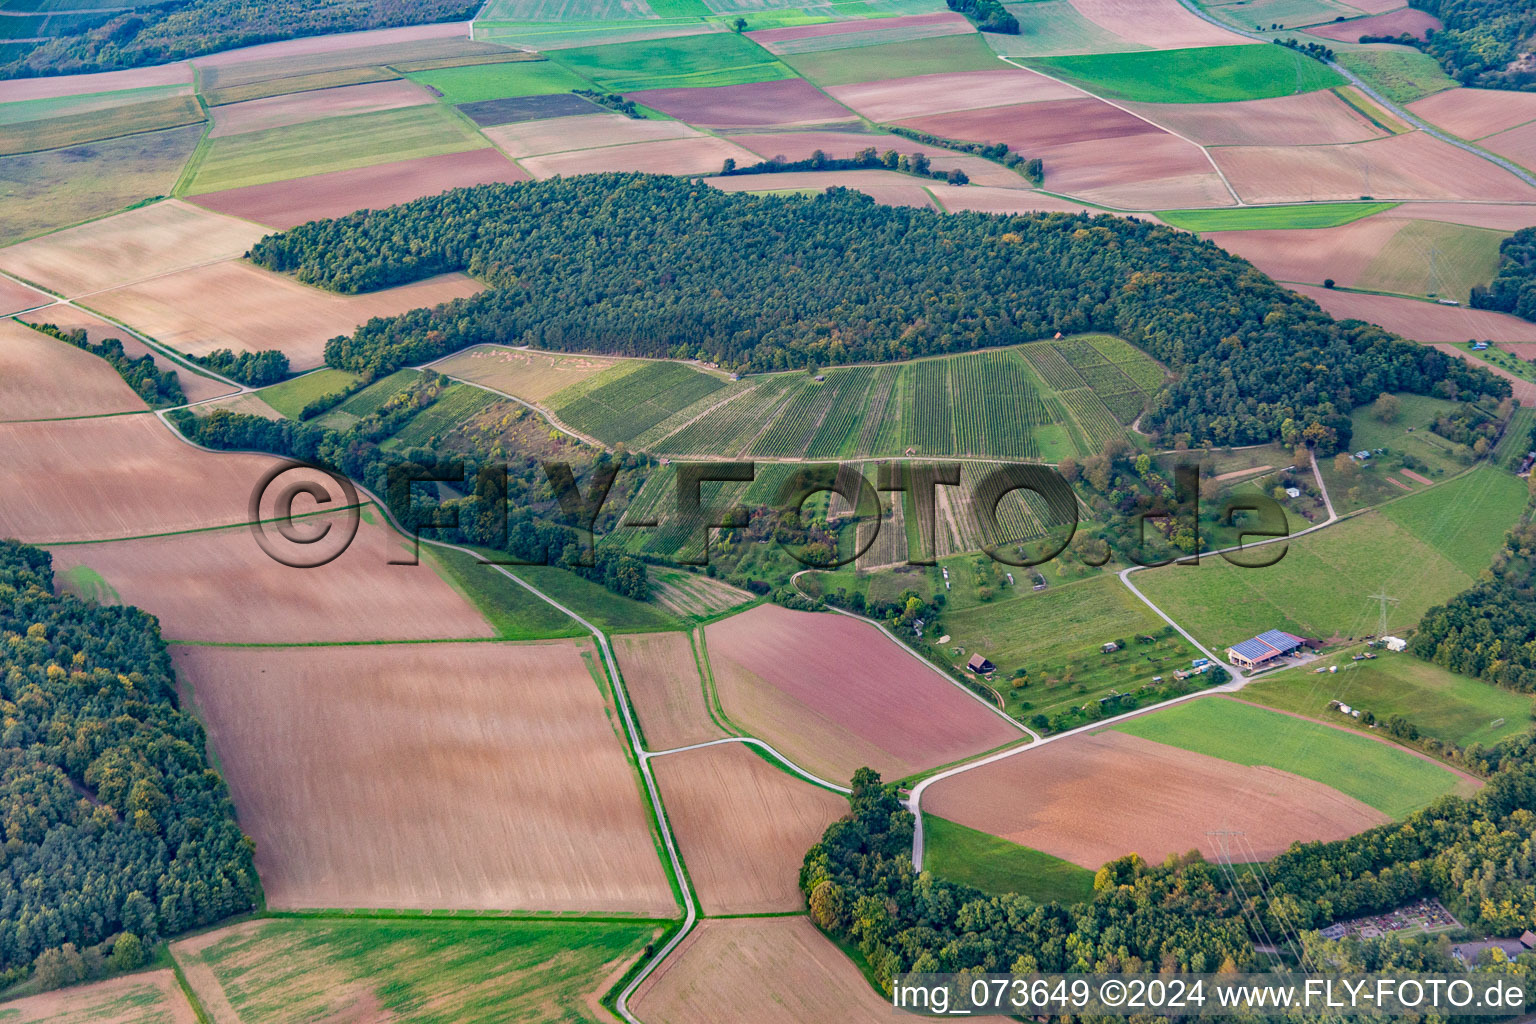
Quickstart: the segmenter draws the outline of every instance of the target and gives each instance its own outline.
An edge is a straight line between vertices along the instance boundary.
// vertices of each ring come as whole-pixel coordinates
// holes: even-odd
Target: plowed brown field
[[[1511,204],[1436,202],[1416,202],[1403,204],[1393,215],[1408,219],[1433,220],[1513,231],[1523,227],[1536,225],[1536,207]]]
[[[58,418],[146,410],[146,405],[105,360],[8,319],[0,319],[0,421]]]
[[[638,715],[647,750],[664,750],[720,738],[726,734],[711,718],[705,701],[703,686],[688,635],[679,631],[653,634],[619,634],[611,639],[629,695]]]
[[[1210,858],[1222,852],[1208,832],[1240,829],[1253,853],[1267,860],[1295,842],[1344,838],[1389,820],[1383,813],[1320,783],[1271,768],[1244,766],[1120,733],[1107,732],[1072,737],[933,784],[924,802],[924,811],[1091,868],[1134,851],[1151,863],[1197,848]]]
[[[750,1021],[757,1024],[889,1024],[910,1019],[909,1015],[892,1007],[863,977],[856,966],[805,917],[711,920],[702,922],[637,990],[631,1005],[638,1017],[650,1024],[715,1024],[726,1021]]]
[[[680,122],[649,119],[637,120],[606,114],[573,116],[514,123],[484,129],[484,133],[509,155],[519,159],[526,157],[588,148],[598,139],[606,146],[664,140],[702,137],[702,133]]]
[[[1111,33],[1143,44],[1154,49],[1165,49],[1250,43],[1255,41],[1206,22],[1188,10],[1177,0],[1072,0],[1073,7],[1088,20]]]
[[[733,721],[772,744],[796,763],[831,781],[846,782],[857,768],[870,765],[890,780],[1024,738],[1022,733],[867,622],[849,616],[799,612],[765,604],[705,627],[708,652],[721,704]]]
[[[25,310],[40,306],[44,306],[54,301],[53,297],[7,278],[0,278],[0,316],[7,316]]]
[[[237,389],[194,371],[169,359],[133,336],[129,331],[73,306],[58,303],[28,316],[29,321],[54,325],[65,331],[85,330],[90,341],[96,344],[111,337],[121,341],[126,355],[133,359],[150,354],[159,370],[175,372],[184,394],[189,402],[196,402],[231,394]]]
[[[709,127],[745,127],[812,124],[855,120],[854,114],[805,80],[797,78],[766,82],[714,87],[646,90],[629,94],[629,98],[691,124]]]
[[[676,912],[635,776],[606,706],[576,642],[371,645],[318,648],[179,647],[172,656],[199,709],[232,791],[241,826],[257,841],[256,861],[269,906],[585,911],[663,916]]]
[[[1084,95],[1080,90],[1025,69],[945,73],[829,87],[826,91],[843,103],[873,121],[886,122],[947,112],[1050,100],[1078,99]]]
[[[1321,283],[1326,278],[1333,278],[1339,285],[1352,286],[1386,244],[1408,222],[1396,217],[1373,216],[1337,227],[1301,230],[1269,230],[1216,232],[1205,236],[1229,251],[1248,259],[1270,276],[1280,281]]]
[[[1353,317],[1374,323],[1419,342],[1460,342],[1472,339],[1518,342],[1536,342],[1536,324],[1507,314],[1380,295],[1346,292],[1311,286],[1294,286],[1294,290],[1314,300],[1337,319]]]
[[[416,83],[405,79],[387,81],[300,92],[228,104],[212,108],[214,124],[210,137],[219,137],[298,124],[329,117],[410,107],[434,102],[434,96]]]
[[[524,158],[522,165],[537,178],[614,171],[633,171],[663,174],[701,174],[718,173],[725,159],[733,159],[739,164],[757,163],[754,154],[721,138],[702,136],[695,138],[658,141],[567,152]]]
[[[1155,122],[1202,145],[1310,145],[1353,142],[1385,137],[1387,133],[1376,127],[1331,91],[1324,90],[1298,95],[1228,103],[1126,104],[1132,109]]]
[[[77,75],[22,78],[0,82],[0,102],[88,95],[114,91],[158,86],[192,84],[192,71],[189,62],[181,62],[110,72]]]
[[[1426,12],[1410,7],[1405,7],[1398,10],[1337,24],[1330,24],[1307,29],[1308,34],[1343,42],[1358,42],[1363,35],[1398,37],[1404,33],[1424,40],[1428,31],[1436,31],[1443,27],[1441,20]]]
[[[753,753],[744,743],[729,743],[668,755],[650,760],[685,864],[705,914],[769,913],[803,909],[805,901],[798,887],[798,873],[805,854],[830,824],[849,812],[846,798],[796,778]]]
[[[1408,105],[1408,109],[1424,119],[1465,139],[1479,139],[1536,120],[1536,94],[1503,90],[1489,90],[1466,88],[1454,88],[1437,93]]]
[[[6,1002],[0,1010],[8,1024],[66,1024],[70,1022],[88,1022],[99,1024],[196,1024],[199,1019],[188,1002],[171,969],[160,969],[48,992]]]

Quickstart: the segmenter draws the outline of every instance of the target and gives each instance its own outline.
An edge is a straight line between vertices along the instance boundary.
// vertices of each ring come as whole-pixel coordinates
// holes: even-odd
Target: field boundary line
[[[430,370],[453,381],[488,392],[502,398],[519,404],[541,416],[553,427],[591,446],[606,450],[611,450],[607,445],[587,435],[568,426],[557,418],[552,411],[540,405],[480,383],[437,370]],[[442,362],[466,350],[462,349],[411,368],[421,372],[426,372],[437,363]],[[323,366],[315,369],[327,368]]]
[[[658,751],[643,751],[643,756],[648,759],[734,743],[739,743],[756,747],[768,753],[790,770],[815,785],[846,795],[851,795],[851,789],[822,778],[801,767],[765,741],[752,736],[732,736]]]

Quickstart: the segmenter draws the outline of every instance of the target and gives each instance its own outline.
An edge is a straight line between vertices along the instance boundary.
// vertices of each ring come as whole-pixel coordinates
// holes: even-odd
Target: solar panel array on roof
[[[1261,634],[1256,638],[1284,653],[1288,653],[1302,645],[1302,640],[1294,635],[1278,630],[1271,630]]]
[[[1235,645],[1230,649],[1238,655],[1251,661],[1258,661],[1274,655],[1275,649],[1260,639],[1254,638]]]

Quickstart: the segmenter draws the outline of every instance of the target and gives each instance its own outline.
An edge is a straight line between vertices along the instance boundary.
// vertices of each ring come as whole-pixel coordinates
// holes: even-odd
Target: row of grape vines
[[[936,359],[918,362],[908,367],[908,375],[912,383],[910,403],[905,408],[905,445],[924,455],[942,455],[954,452],[953,411],[947,360]]]
[[[1047,385],[1057,391],[1068,391],[1083,388],[1088,385],[1060,352],[1046,342],[1036,342],[1023,345],[1019,350],[1041,376]]]

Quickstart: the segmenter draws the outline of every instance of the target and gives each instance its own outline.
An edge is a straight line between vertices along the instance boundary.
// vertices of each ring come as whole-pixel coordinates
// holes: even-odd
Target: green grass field
[[[1510,233],[1497,230],[1435,221],[1411,221],[1395,234],[1371,261],[1354,286],[1363,289],[1418,296],[1449,297],[1466,303],[1474,286],[1487,284],[1497,272],[1499,261],[1499,245]]]
[[[83,600],[101,605],[113,605],[122,603],[119,594],[104,577],[87,565],[78,565],[58,574],[59,588],[75,595]]]
[[[570,70],[616,92],[661,88],[721,86],[793,78],[795,73],[751,40],[734,33],[709,33],[676,38],[567,49],[555,52],[552,57]]]
[[[1447,769],[1382,742],[1281,713],[1220,697],[1191,701],[1127,721],[1115,730],[1243,765],[1271,767],[1318,781],[1357,799],[1394,818],[1400,818],[1465,785]]]
[[[786,57],[786,62],[802,76],[822,86],[830,86],[955,71],[992,70],[1005,67],[979,34],[967,34],[803,54]]]
[[[1356,409],[1350,417],[1354,427],[1351,449],[1355,451],[1385,449],[1386,455],[1376,455],[1365,464],[1354,463],[1358,470],[1352,480],[1341,479],[1332,458],[1320,460],[1320,467],[1337,511],[1343,513],[1404,497],[1406,487],[1413,491],[1423,485],[1402,473],[1407,459],[1418,464],[1409,468],[1435,482],[1468,469],[1468,463],[1455,454],[1455,443],[1432,432],[1428,426],[1438,414],[1455,410],[1456,403],[1425,396],[1398,395],[1401,412],[1395,421],[1386,424],[1376,418],[1370,405]],[[1390,483],[1394,479],[1404,486]]]
[[[1094,872],[1055,857],[926,813],[924,817],[924,870],[953,881],[972,886],[991,895],[1017,893],[1041,903],[1052,902],[1067,904],[1086,902],[1092,899]]]
[[[1526,731],[1532,724],[1532,696],[1502,689],[1491,684],[1454,673],[1404,653],[1378,652],[1377,659],[1355,662],[1351,658],[1363,648],[1350,648],[1347,652],[1303,668],[1289,670],[1261,678],[1241,691],[1244,699],[1365,730],[1358,722],[1328,708],[1332,699],[1372,712],[1380,723],[1400,714],[1418,727],[1420,733],[1464,747],[1474,742],[1489,745]],[[1337,664],[1340,671],[1317,673],[1313,669]]]
[[[1034,0],[1030,2],[1009,4],[1009,10],[1019,22],[1019,35],[984,34],[983,38],[999,54],[1011,57],[1091,53],[1146,49],[1144,45],[1118,36],[1083,17],[1068,0]]]
[[[1324,203],[1282,206],[1261,206],[1226,209],[1161,211],[1156,216],[1172,226],[1195,232],[1210,232],[1271,229],[1306,229],[1336,227],[1392,209],[1399,204],[1387,202],[1371,203]]]
[[[1108,98],[1125,101],[1172,103],[1223,102],[1276,97],[1303,93],[1345,84],[1345,80],[1327,66],[1286,47],[1275,45],[1239,45],[1171,50],[1029,59],[1026,64]]]
[[[644,922],[529,920],[321,919],[276,919],[227,931],[197,953],[177,952],[178,959],[205,964],[241,1020],[336,1020],[337,1008],[376,1007],[379,1015],[431,1024],[526,1021],[596,1021],[592,1008],[607,978],[619,972],[659,935],[660,925]]]
[[[476,607],[491,623],[502,639],[522,640],[586,635],[586,630],[548,603],[512,581],[493,566],[483,564],[466,552],[423,544],[421,549],[423,559],[431,562],[440,575]]]
[[[1360,16],[1358,11],[1334,0],[1237,0],[1232,2],[1202,4],[1208,13],[1239,28],[1246,30],[1269,30],[1273,23],[1287,29],[1332,22],[1338,17],[1351,18]]]
[[[197,194],[388,162],[483,148],[487,141],[446,106],[431,105],[326,119],[211,140],[186,192]]]
[[[261,389],[260,396],[268,405],[290,419],[298,419],[304,407],[314,400],[331,393],[342,391],[356,382],[359,378],[350,372],[326,367]]]
[[[640,632],[682,629],[685,625],[683,621],[657,605],[638,601],[618,595],[565,569],[547,566],[508,566],[512,572],[601,629],[611,632]]]
[[[381,446],[387,450],[419,446],[438,448],[440,441],[461,425],[467,423],[498,402],[513,408],[511,404],[487,391],[467,384],[453,383],[446,388],[432,404],[415,415]]]
[[[1378,632],[1380,605],[1368,596],[1382,591],[1399,601],[1388,609],[1388,629],[1404,629],[1416,624],[1426,610],[1466,588],[1489,562],[1523,503],[1523,487],[1491,467],[1472,474],[1465,480],[1424,490],[1382,510],[1371,511],[1289,543],[1279,563],[1266,568],[1240,568],[1217,557],[1205,557],[1198,566],[1170,566],[1137,573],[1132,579],[1156,604],[1215,651],[1271,628],[1311,637],[1357,637]]]
[[[1405,104],[1454,87],[1458,84],[1446,74],[1436,59],[1421,52],[1406,50],[1360,50],[1340,50],[1336,59],[1341,66],[1357,75],[1378,92],[1395,103]]]
[[[455,104],[495,99],[559,93],[581,88],[590,88],[592,83],[552,60],[457,67],[414,73],[408,77],[441,93],[445,102]]]

